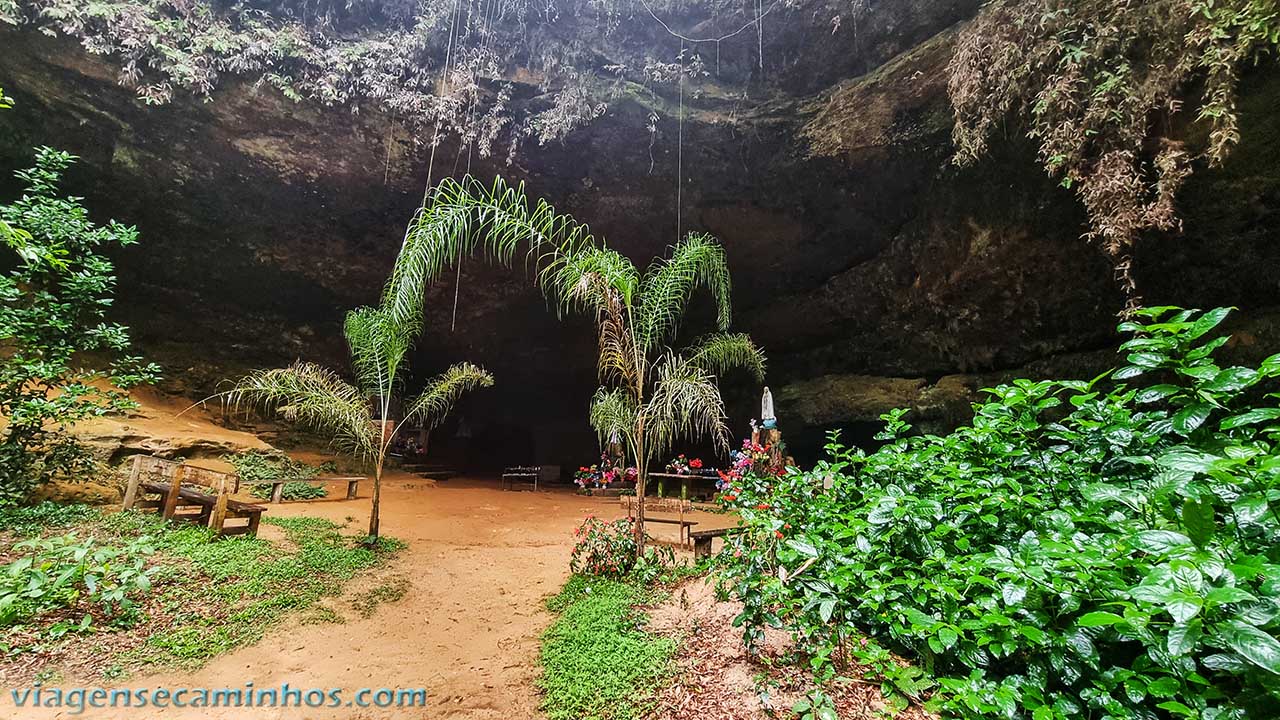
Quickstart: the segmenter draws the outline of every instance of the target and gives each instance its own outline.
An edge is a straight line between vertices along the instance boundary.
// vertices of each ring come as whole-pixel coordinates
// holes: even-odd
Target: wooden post
[[[162,516],[165,520],[169,520],[174,517],[177,505],[182,480],[185,474],[186,467],[184,464],[178,466],[171,481],[171,486],[169,491],[165,498],[162,512]]]
[[[123,500],[122,509],[128,510],[132,508],[136,502],[138,489],[141,477],[141,465],[145,456],[139,454],[134,456],[128,484]]]
[[[357,492],[358,480],[348,480],[348,489],[346,499],[351,500],[357,498]]]
[[[221,535],[225,521],[226,516],[229,490],[227,476],[222,476],[219,481],[217,489],[218,493],[215,503],[210,513],[208,523],[208,527],[217,535]]]
[[[283,496],[282,498],[284,481],[280,480],[275,480],[273,484],[271,496],[271,502],[276,503],[281,503],[283,500]]]

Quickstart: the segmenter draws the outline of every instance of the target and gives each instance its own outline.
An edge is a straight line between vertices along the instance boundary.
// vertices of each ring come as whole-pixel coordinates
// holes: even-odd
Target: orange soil
[[[410,545],[375,577],[356,581],[352,590],[368,589],[389,576],[404,576],[412,585],[403,600],[379,606],[371,618],[351,611],[348,597],[328,604],[346,618],[346,623],[302,625],[291,617],[255,645],[218,657],[195,673],[175,672],[126,680],[123,687],[238,687],[251,680],[260,688],[288,683],[293,687],[345,688],[347,698],[361,687],[427,688],[430,706],[416,709],[197,709],[156,711],[130,710],[128,718],[343,718],[500,718],[507,720],[537,717],[538,637],[552,619],[542,602],[566,580],[573,528],[589,513],[608,518],[623,516],[617,502],[578,496],[566,490],[534,493],[498,491],[496,480],[453,480],[437,484],[397,472],[384,481],[382,531]],[[359,500],[325,500],[268,505],[270,516],[319,516],[361,527],[368,521],[370,486],[362,482]],[[121,711],[87,709],[82,718],[121,718]],[[7,692],[0,699],[0,718],[15,712]],[[52,711],[23,711],[21,718],[60,717]],[[701,513],[711,526],[727,518]],[[676,536],[662,525],[655,529],[659,537]],[[275,529],[264,525],[264,537],[276,538]]]
[[[344,623],[301,624],[299,615],[285,619],[259,643],[215,658],[201,670],[134,677],[116,682],[67,677],[62,687],[197,688],[238,688],[251,681],[258,687],[343,688],[347,700],[360,688],[426,688],[429,706],[415,709],[270,709],[89,709],[77,716],[68,711],[16,709],[7,689],[0,696],[0,718],[197,718],[270,720],[280,718],[360,720],[366,718],[461,718],[518,720],[538,717],[538,638],[552,619],[542,604],[567,579],[573,529],[590,513],[609,520],[624,515],[616,499],[582,497],[566,489],[537,492],[499,492],[496,479],[457,479],[438,483],[391,470],[384,479],[381,533],[408,542],[408,547],[386,566],[353,581],[343,596],[322,602],[345,619]],[[178,416],[188,404],[151,393],[133,393],[143,406],[133,417],[102,420],[89,434],[128,433],[161,438],[159,445],[195,438],[242,448],[266,447],[256,436],[216,426],[200,408]],[[364,481],[357,500],[331,499],[268,505],[267,517],[315,516],[328,518],[358,531],[367,525],[372,487]],[[379,606],[367,619],[352,608],[351,597],[399,576],[412,583],[402,599]],[[698,512],[699,528],[731,526],[733,518]],[[676,541],[675,527],[655,524],[650,530],[659,540]],[[293,452],[294,457],[315,463],[331,458],[320,453]],[[262,536],[275,541],[283,536],[276,528],[264,524]],[[217,469],[230,469],[213,457],[194,462]],[[345,496],[344,482],[329,488],[333,499]]]

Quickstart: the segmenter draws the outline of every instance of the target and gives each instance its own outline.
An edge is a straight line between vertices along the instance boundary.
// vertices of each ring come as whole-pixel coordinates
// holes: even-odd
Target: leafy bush
[[[272,485],[266,482],[289,478],[311,478],[332,470],[332,462],[319,466],[313,466],[296,461],[281,453],[258,451],[248,452],[226,456],[226,460],[234,466],[241,480],[251,485],[250,493],[255,497],[266,499],[271,497]],[[287,482],[281,488],[283,500],[306,500],[326,497],[329,491],[321,485],[305,482]]]
[[[741,621],[750,643],[765,625],[788,627],[811,655],[813,667],[828,676],[856,661],[882,672],[890,697],[932,695],[930,706],[950,716],[1053,719],[1186,717],[1212,720],[1275,717],[1280,687],[1280,409],[1258,386],[1280,374],[1280,354],[1255,367],[1218,367],[1212,355],[1227,339],[1210,335],[1228,311],[1196,312],[1154,307],[1120,329],[1135,334],[1123,347],[1128,364],[1094,382],[1021,380],[990,391],[991,400],[976,406],[972,424],[945,436],[905,437],[904,410],[888,414],[883,448],[869,454],[830,442],[831,459],[807,473],[742,478],[734,488],[746,531],[730,537],[722,560],[726,587],[746,604]],[[890,652],[912,656],[917,666],[903,667]]]
[[[638,552],[633,521],[624,519],[608,522],[590,516],[573,532],[577,538],[571,557],[570,567],[574,573],[619,578],[627,576],[637,564]]]
[[[10,271],[0,276],[0,346],[4,347],[5,360],[0,365],[0,415],[8,420],[0,431],[0,505],[20,502],[40,483],[55,477],[79,478],[94,467],[91,457],[65,430],[79,420],[136,407],[124,391],[104,389],[93,381],[105,378],[120,389],[153,380],[160,368],[131,355],[127,327],[105,322],[115,285],[112,262],[105,253],[137,242],[137,230],[112,221],[104,226],[93,224],[79,198],[60,196],[61,177],[75,157],[49,148],[37,148],[35,167],[16,174],[24,184],[24,195],[10,205],[0,205],[0,219],[8,229],[4,245],[15,254],[0,261]],[[92,353],[109,360],[106,370],[98,371],[81,368],[76,361]]]
[[[281,488],[281,499],[291,501],[316,499],[328,496],[328,490],[322,485],[298,481],[284,483]],[[250,492],[253,496],[264,499],[269,499],[271,495],[272,485],[268,484],[260,484],[252,486]]]
[[[51,611],[69,608],[81,608],[84,603],[95,605],[112,617],[119,618],[134,607],[134,595],[151,590],[150,576],[157,570],[146,568],[146,559],[155,549],[155,540],[148,536],[138,537],[121,546],[100,544],[92,538],[80,540],[73,534],[47,538],[36,538],[17,543],[14,548],[20,555],[18,559],[0,568],[0,625],[12,625]],[[86,630],[91,625],[91,616],[86,614],[79,627]]]

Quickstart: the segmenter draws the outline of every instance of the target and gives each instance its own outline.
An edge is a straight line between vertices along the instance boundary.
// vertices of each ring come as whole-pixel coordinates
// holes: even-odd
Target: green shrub
[[[91,625],[88,605],[95,606],[113,618],[120,618],[134,607],[134,597],[151,589],[150,577],[157,569],[147,567],[146,558],[155,551],[155,539],[149,536],[138,537],[121,546],[101,544],[93,538],[81,540],[72,534],[47,538],[35,538],[17,543],[13,548],[20,557],[0,568],[0,626],[14,625],[50,611],[67,608],[80,609],[86,612],[79,627],[83,630]]]
[[[81,198],[63,195],[60,186],[66,171],[76,157],[44,146],[35,150],[35,167],[16,173],[23,186],[22,197],[0,208],[0,300],[0,343],[4,357],[0,368],[0,458],[0,506],[22,504],[37,486],[54,478],[82,479],[98,468],[90,453],[69,431],[77,422],[137,407],[124,389],[155,380],[160,368],[132,355],[128,328],[107,321],[116,283],[111,254],[138,241],[137,230],[112,221],[100,226],[92,222]],[[101,358],[103,365],[93,370],[80,364],[89,357]]]
[[[1217,366],[1212,355],[1227,338],[1207,339],[1227,313],[1156,308],[1141,312],[1142,323],[1124,323],[1126,365],[1093,382],[1020,381],[990,390],[991,400],[976,406],[972,423],[946,436],[904,437],[903,410],[886,415],[885,446],[869,454],[830,442],[831,459],[807,473],[744,477],[733,490],[746,530],[730,537],[722,557],[725,587],[746,604],[741,620],[750,643],[767,624],[789,628],[812,657],[813,667],[828,676],[857,662],[882,672],[890,698],[932,696],[930,706],[949,716],[1027,718],[1201,718],[1211,720],[1275,717],[1280,698],[1280,407],[1259,386],[1280,374],[1280,354],[1254,368]],[[910,656],[916,665],[904,668],[889,651]]]
[[[589,516],[574,532],[577,539],[572,552],[570,567],[574,573],[619,578],[627,576],[637,564],[638,547],[635,538],[634,524],[629,518],[608,522]]]
[[[250,492],[255,498],[270,499],[273,486],[268,481],[292,478],[313,478],[324,472],[332,472],[332,462],[319,466],[313,466],[296,461],[281,453],[268,451],[249,451],[233,455],[228,455],[225,459],[233,465],[242,481],[250,485]],[[286,482],[281,489],[283,500],[306,500],[327,497],[329,491],[321,485],[307,482]]]
[[[281,488],[281,496],[283,500],[307,500],[327,497],[328,491],[324,486],[306,482],[296,481],[284,483]],[[250,493],[255,497],[269,500],[273,488],[272,484],[257,484],[251,488]]]

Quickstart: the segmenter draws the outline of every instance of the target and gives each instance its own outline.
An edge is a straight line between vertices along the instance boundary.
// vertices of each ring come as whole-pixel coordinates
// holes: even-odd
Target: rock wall
[[[813,458],[825,427],[869,424],[889,406],[906,403],[939,425],[961,419],[975,388],[1007,372],[1078,372],[1082,356],[1105,364],[1120,300],[1105,259],[1081,240],[1083,213],[1072,195],[1046,178],[1016,130],[988,161],[965,171],[950,166],[950,113],[943,80],[956,25],[973,14],[978,2],[871,3],[856,30],[810,2],[771,23],[767,83],[748,77],[742,49],[726,48],[726,62],[741,75],[691,91],[682,131],[669,93],[623,95],[599,118],[558,145],[527,145],[511,167],[446,144],[437,151],[431,174],[505,175],[577,216],[640,262],[676,240],[675,181],[677,162],[684,168],[682,230],[707,230],[725,241],[734,274],[737,323],[766,348],[781,417],[800,459]],[[0,30],[0,82],[20,107],[0,115],[0,197],[12,196],[11,171],[25,165],[35,144],[59,145],[83,157],[71,184],[97,215],[139,225],[143,243],[120,254],[120,311],[145,350],[167,366],[167,389],[197,395],[247,367],[279,365],[299,357],[340,364],[345,356],[338,327],[345,309],[375,300],[428,177],[428,153],[388,116],[290,102],[269,88],[228,81],[206,103],[181,95],[168,106],[146,107],[119,83],[112,59],[86,54],[74,40],[21,30]],[[464,357],[489,366],[499,386],[466,400],[460,412],[513,454],[492,461],[572,463],[593,454],[584,411],[595,386],[593,333],[584,317],[558,322],[522,269],[494,268],[468,258],[457,279],[432,288],[416,365],[425,374]],[[1243,142],[1225,169],[1198,172],[1182,195],[1183,235],[1150,241],[1140,249],[1136,271],[1147,301],[1195,306],[1230,304],[1258,317],[1280,302],[1275,274],[1280,204],[1280,81],[1270,65],[1248,75],[1241,109]],[[640,47],[672,53],[675,40],[646,23],[601,48],[602,55]],[[734,429],[745,428],[757,391],[731,379],[728,392]],[[706,329],[707,307],[695,303],[689,334]],[[658,112],[658,134],[648,133],[650,112]]]

